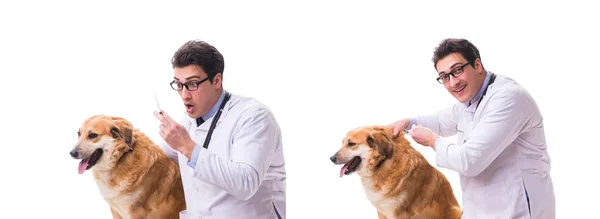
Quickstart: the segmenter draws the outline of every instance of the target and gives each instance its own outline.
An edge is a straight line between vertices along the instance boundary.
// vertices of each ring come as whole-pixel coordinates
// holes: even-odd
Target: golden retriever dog
[[[70,153],[74,159],[81,159],[78,170],[79,174],[83,174],[87,170],[93,169],[93,175],[102,196],[110,207],[113,218],[136,219],[149,218],[179,218],[179,212],[185,209],[184,192],[178,165],[166,156],[164,152],[143,133],[136,128],[128,121],[122,118],[103,115],[95,115],[85,120],[79,129],[77,143]]]
[[[462,211],[457,201],[450,184],[444,175],[438,170],[428,163],[421,153],[412,147],[402,132],[393,137],[393,130],[385,126],[363,126],[349,131],[343,140],[343,145],[330,159],[334,164],[343,165],[340,172],[340,177],[351,174],[355,172],[360,176],[367,198],[377,210],[379,218],[428,219],[461,219]]]

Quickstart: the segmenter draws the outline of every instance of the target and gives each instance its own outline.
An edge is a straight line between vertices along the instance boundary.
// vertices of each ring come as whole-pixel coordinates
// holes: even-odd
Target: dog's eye
[[[88,136],[89,139],[92,139],[97,137],[98,135],[94,133],[90,133]]]
[[[350,147],[356,145],[356,143],[352,142],[348,142],[348,147]]]

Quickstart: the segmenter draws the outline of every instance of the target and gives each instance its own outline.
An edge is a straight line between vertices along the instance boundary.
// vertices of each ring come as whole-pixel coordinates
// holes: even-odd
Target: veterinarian
[[[528,218],[555,219],[555,197],[550,172],[550,160],[545,139],[543,119],[536,103],[528,91],[511,78],[488,71],[484,67],[478,49],[466,39],[445,39],[436,48],[433,55],[433,64],[438,73],[437,82],[444,86],[449,93],[459,101],[455,104],[434,114],[406,118],[390,124],[396,134],[410,127],[410,133],[414,141],[422,145],[432,147],[436,154],[436,162],[437,166],[459,172],[462,194],[463,218],[470,219],[490,218],[513,219]],[[457,143],[447,141],[443,137],[456,135]]]
[[[227,219],[235,218],[244,219],[269,219],[286,218],[286,201],[285,197],[286,173],[280,128],[273,113],[263,104],[254,99],[233,94],[223,89],[223,80],[224,60],[222,55],[214,46],[202,41],[188,41],[175,52],[171,62],[174,69],[174,79],[170,84],[179,94],[186,110],[185,118],[178,123],[171,118],[167,112],[153,112],[160,121],[160,134],[166,143],[160,147],[170,158],[179,163],[183,184],[187,209],[181,213],[182,218]]]

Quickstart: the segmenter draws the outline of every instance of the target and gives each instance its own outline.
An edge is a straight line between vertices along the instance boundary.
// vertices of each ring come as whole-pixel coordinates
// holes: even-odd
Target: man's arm
[[[436,157],[436,162],[438,166],[456,171],[466,176],[476,176],[488,167],[495,158],[509,145],[514,141],[525,128],[529,121],[530,116],[529,101],[516,89],[510,91],[496,94],[491,98],[485,111],[477,126],[471,132],[468,138],[462,146],[458,146],[445,140],[438,138],[435,145]]]
[[[197,158],[193,176],[198,179],[211,184],[221,187],[239,199],[246,200],[252,197],[259,187],[270,164],[273,155],[280,140],[280,130],[274,118],[267,109],[259,108],[245,114],[240,121],[241,125],[238,132],[234,134],[233,146],[231,153],[231,160],[223,159],[210,151],[200,147],[197,153]]]
[[[443,137],[450,136],[456,134],[457,130],[458,118],[460,113],[459,104],[454,105],[442,110],[434,114],[409,118],[410,122],[407,129],[410,129],[414,123],[414,125],[421,125],[431,130],[435,133]]]

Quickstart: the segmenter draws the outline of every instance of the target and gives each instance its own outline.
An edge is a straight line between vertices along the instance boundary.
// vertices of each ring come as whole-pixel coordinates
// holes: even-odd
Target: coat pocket
[[[526,186],[524,182],[523,183],[523,187],[525,195],[526,200],[527,208],[529,215],[530,218],[531,216],[531,208],[530,201]]]
[[[530,203],[529,196],[527,189],[523,180],[521,179],[516,179],[514,180],[505,182],[507,192],[506,193],[507,199],[507,204],[506,208],[507,210],[507,214],[506,218],[523,219],[531,219]]]
[[[461,146],[462,145],[465,143],[467,138],[468,138],[468,134],[467,125],[465,125],[469,122],[462,121],[457,124],[457,133],[456,137],[457,145]]]
[[[495,215],[495,218],[508,218],[509,202],[506,187],[504,182],[497,182],[483,187],[469,188],[465,193],[464,205],[465,217],[463,218],[489,218],[490,215]]]

